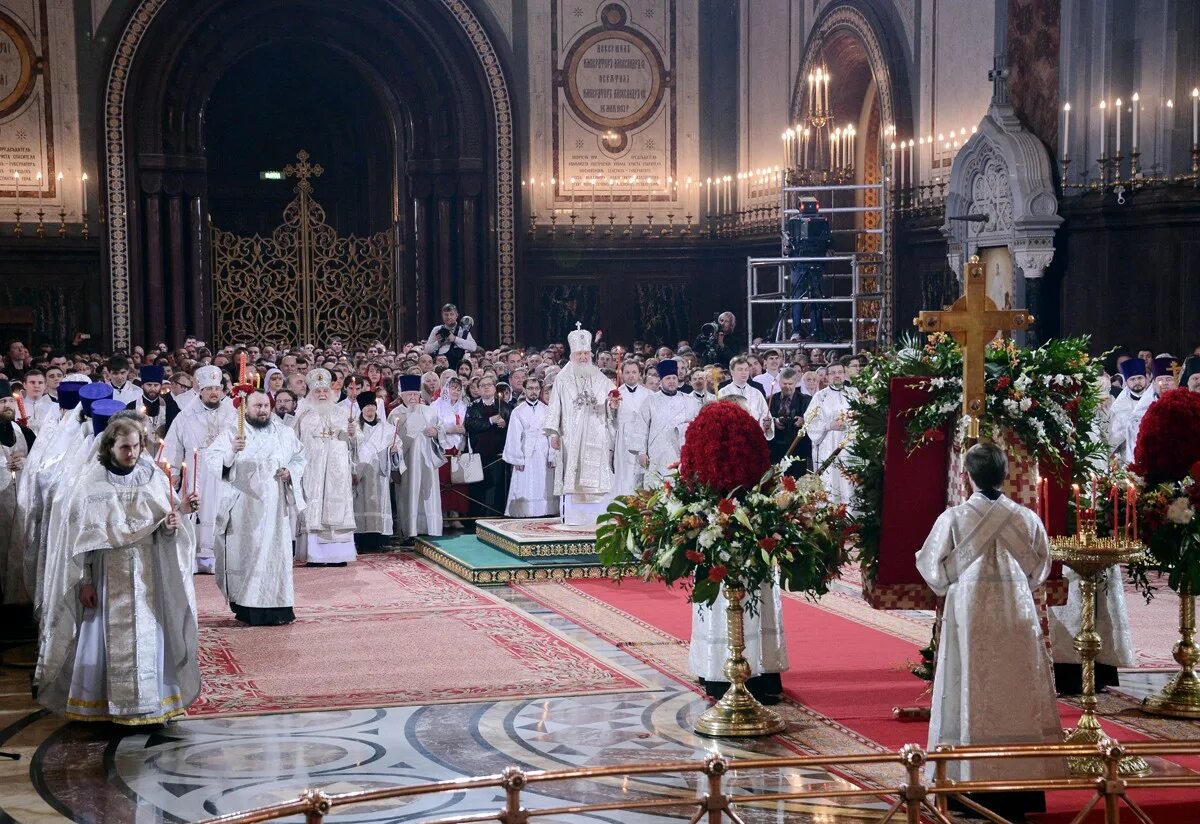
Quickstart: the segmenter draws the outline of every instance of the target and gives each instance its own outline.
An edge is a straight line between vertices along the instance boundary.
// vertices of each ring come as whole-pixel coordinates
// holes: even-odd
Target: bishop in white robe
[[[513,471],[505,511],[505,517],[529,518],[559,515],[559,499],[554,494],[554,470],[556,455],[544,430],[548,406],[540,401],[542,383],[536,378],[527,378],[524,387],[525,397],[515,405],[510,415],[502,459],[513,467]]]
[[[806,416],[806,431],[812,445],[814,471],[829,462],[838,449],[848,446],[850,438],[849,426],[850,400],[854,390],[845,383],[845,368],[839,364],[831,364],[827,370],[828,385],[815,393],[810,402]],[[844,450],[821,474],[822,483],[831,500],[846,505],[851,503],[853,489],[849,479],[843,471]]]
[[[406,468],[403,452],[403,444],[400,440],[396,428],[379,414],[381,403],[372,392],[359,393],[357,404],[360,410],[359,423],[362,435],[354,468],[354,507],[356,528],[355,543],[360,550],[372,550],[381,548],[385,540],[391,537],[394,529],[390,479],[393,473],[403,473]]]
[[[628,447],[645,471],[643,485],[647,488],[659,487],[671,470],[671,465],[679,461],[687,427],[700,412],[701,404],[693,395],[679,391],[679,380],[676,360],[668,359],[658,363],[657,369],[660,379],[660,391],[648,397],[641,407],[640,413],[629,432]]]
[[[206,452],[221,434],[236,427],[237,415],[231,400],[225,397],[220,369],[213,366],[204,366],[196,370],[194,377],[199,393],[196,401],[190,404],[175,417],[164,439],[161,459],[169,463],[177,480],[185,461],[190,465],[207,462]],[[211,574],[215,571],[214,549],[214,524],[217,508],[220,502],[220,475],[210,472],[201,474],[199,485],[200,508],[197,525],[197,547],[196,572]]]
[[[69,492],[50,526],[65,548],[49,582],[43,622],[44,639],[39,655],[39,703],[71,719],[137,725],[161,723],[184,712],[200,693],[200,678],[197,660],[197,618],[192,580],[195,538],[190,516],[198,504],[194,495],[178,501],[165,474],[142,451],[144,436],[140,422],[132,418],[112,421],[80,476],[71,479]]]
[[[389,419],[396,426],[404,446],[403,454],[406,468],[400,478],[397,500],[396,526],[399,536],[406,540],[420,535],[441,536],[443,532],[443,516],[438,469],[446,462],[445,451],[446,432],[439,415],[431,408],[420,403],[420,376],[404,374],[401,378],[401,396],[403,404],[395,409]]]
[[[277,625],[294,622],[293,555],[293,513],[304,511],[303,480],[305,465],[304,451],[294,432],[273,414],[267,394],[258,391],[247,396],[245,437],[239,437],[236,429],[223,433],[208,450],[205,471],[223,477],[222,499],[214,522],[216,581],[237,619],[252,626]]]
[[[302,485],[306,506],[297,557],[311,565],[344,565],[357,558],[353,538],[355,526],[352,480],[352,467],[361,436],[354,421],[344,408],[332,400],[332,377],[326,369],[310,370],[306,378],[309,388],[308,402],[296,418],[296,430],[305,452],[306,463]]]
[[[969,449],[964,460],[975,492],[964,504],[950,508],[939,517],[916,559],[917,568],[933,592],[944,599],[929,731],[929,747],[1061,742],[1063,730],[1056,706],[1052,676],[1033,593],[1048,577],[1051,565],[1049,540],[1036,514],[998,492],[1008,469],[1005,457],[996,445],[983,443]],[[959,781],[1058,776],[1062,766],[1057,760],[1024,758],[1021,763],[977,762],[950,763],[948,777]]]
[[[620,404],[617,413],[613,459],[613,496],[629,495],[641,487],[645,469],[637,460],[637,453],[630,448],[629,440],[632,427],[636,426],[643,404],[653,393],[641,385],[642,373],[641,366],[634,360],[622,364],[622,383],[619,388]]]
[[[571,525],[594,525],[613,497],[612,457],[617,413],[621,400],[619,395],[611,397],[612,384],[592,362],[591,332],[578,328],[567,336],[572,360],[557,374],[551,393],[544,428],[552,448],[559,450],[560,458],[555,467],[555,494],[563,496],[562,509],[564,522]]]

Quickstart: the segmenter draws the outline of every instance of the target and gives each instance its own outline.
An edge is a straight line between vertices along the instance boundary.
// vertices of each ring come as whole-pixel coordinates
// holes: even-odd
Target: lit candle
[[[42,197],[42,184],[43,176],[41,172],[39,171],[36,176],[36,190],[38,203],[40,209]]]
[[[1121,154],[1122,134],[1122,122],[1123,102],[1121,98],[1117,98],[1114,103],[1114,117],[1116,126],[1115,145],[1115,155],[1119,156]]]
[[[1127,500],[1127,512],[1128,522],[1132,530],[1132,540],[1137,541],[1137,536],[1138,519],[1136,508],[1136,490],[1132,481],[1128,481]]]
[[[196,493],[198,490],[198,481],[199,469],[198,448],[193,450],[193,470],[191,488],[191,493]]]
[[[88,175],[84,172],[81,176],[81,208],[83,213],[86,214],[88,210],[87,203],[87,187]]]
[[[1106,115],[1107,105],[1106,101],[1101,100],[1099,104],[1100,138],[1100,158],[1107,158],[1106,149]]]
[[[14,172],[14,177],[15,195],[17,202],[17,208],[20,209],[20,176],[19,172]]]
[[[706,180],[706,215],[711,217],[712,213],[712,178],[709,176]]]
[[[170,508],[174,511],[175,507],[174,485],[172,480],[171,467],[170,462],[162,462],[161,467],[167,479],[168,484]]]
[[[1200,88],[1193,88],[1191,93],[1193,116],[1192,142],[1193,146],[1200,144]]]
[[[1137,154],[1139,150],[1139,129],[1140,107],[1140,97],[1139,93],[1135,92],[1132,97],[1132,117],[1131,150],[1131,154]]]
[[[915,143],[911,138],[908,143],[910,154],[910,168],[909,183],[910,187],[916,185],[916,153],[914,150]]]
[[[1110,496],[1110,500],[1112,508],[1112,535],[1114,539],[1118,537],[1119,531],[1119,520],[1118,516],[1119,510],[1119,494],[1115,482],[1111,489]]]
[[[822,74],[824,92],[823,95],[823,111],[827,113],[830,109],[829,100],[829,87],[831,76],[826,70]]]
[[[1081,531],[1082,521],[1082,512],[1080,504],[1080,488],[1079,484],[1073,484],[1072,487],[1076,517],[1076,536],[1078,537]]]

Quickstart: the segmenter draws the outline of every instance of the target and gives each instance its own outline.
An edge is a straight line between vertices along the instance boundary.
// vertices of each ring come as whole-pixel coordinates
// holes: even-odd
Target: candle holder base
[[[1142,707],[1144,712],[1155,715],[1191,719],[1200,719],[1200,681],[1195,670],[1200,661],[1200,651],[1195,642],[1195,596],[1180,592],[1180,640],[1174,645],[1173,658],[1182,668],[1159,693],[1144,699]]]
[[[1064,744],[1080,746],[1096,746],[1098,751],[1100,742],[1109,739],[1092,716],[1091,721],[1094,726],[1085,727],[1081,718],[1081,724],[1073,730],[1065,730]],[[1094,756],[1067,758],[1067,768],[1070,775],[1085,776],[1103,776],[1106,772],[1106,760],[1100,755]],[[1120,759],[1118,770],[1120,777],[1144,777],[1152,774],[1153,770],[1145,759],[1138,756],[1126,756]]]

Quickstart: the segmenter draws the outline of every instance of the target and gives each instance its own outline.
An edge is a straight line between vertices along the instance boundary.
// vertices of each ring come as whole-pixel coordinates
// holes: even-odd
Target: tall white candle
[[[88,210],[87,197],[87,185],[88,175],[84,172],[81,176],[81,208],[83,213],[86,214]]]
[[[1132,123],[1131,146],[1131,153],[1135,154],[1139,152],[1139,147],[1140,143],[1139,138],[1140,94],[1135,92],[1132,97]]]
[[[1106,146],[1107,148],[1106,135],[1106,117],[1107,103],[1103,99],[1099,104],[1100,138],[1100,158],[1107,158]]]
[[[911,138],[908,142],[910,153],[910,168],[909,183],[910,187],[916,185],[917,179],[917,172],[916,153],[914,150],[914,142]]]
[[[823,109],[827,117],[830,112],[829,95],[830,75],[827,70],[823,74],[824,102]]]
[[[1122,98],[1117,98],[1114,103],[1114,117],[1116,126],[1115,149],[1114,155],[1121,156],[1122,138],[1122,125],[1123,103]]]
[[[1071,104],[1068,102],[1064,104],[1063,111],[1064,115],[1063,124],[1062,156],[1065,161],[1069,158],[1069,152],[1070,140],[1069,136],[1071,115]],[[1135,135],[1136,133],[1136,124],[1135,126]]]
[[[1193,146],[1200,145],[1200,88],[1193,88],[1191,95],[1193,112],[1192,125],[1192,142]]]

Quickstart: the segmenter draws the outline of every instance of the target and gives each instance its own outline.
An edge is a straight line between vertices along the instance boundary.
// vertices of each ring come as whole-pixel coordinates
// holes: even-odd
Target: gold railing
[[[1180,768],[1180,773],[1123,778],[1118,770],[1122,758],[1133,756],[1200,755],[1200,742],[1151,742],[1122,744],[1107,738],[1096,746],[1028,745],[941,748],[929,754],[913,743],[893,753],[730,760],[714,755],[701,762],[674,762],[551,771],[526,772],[511,766],[499,774],[401,787],[332,794],[310,789],[295,800],[210,819],[205,824],[253,824],[302,814],[308,824],[320,824],[333,809],[355,804],[478,789],[500,789],[505,794],[505,807],[494,812],[469,813],[425,820],[422,824],[464,824],[494,821],[517,824],[561,816],[614,811],[664,811],[674,808],[691,808],[689,824],[718,824],[726,820],[742,824],[735,807],[792,801],[882,799],[890,803],[877,824],[892,822],[953,824],[948,812],[948,799],[953,798],[994,824],[1014,824],[971,800],[965,793],[1034,791],[1073,791],[1087,793],[1072,824],[1080,824],[1097,806],[1103,808],[1105,824],[1120,824],[1123,808],[1142,824],[1156,823],[1129,795],[1130,791],[1175,788],[1200,788],[1200,775]],[[669,774],[699,774],[705,778],[705,791],[691,799],[673,797],[525,809],[521,793],[528,787],[552,782]],[[866,766],[903,768],[905,780],[898,784],[850,789],[732,794],[726,793],[726,776],[755,770],[796,768],[831,769]],[[1094,757],[1104,760],[1104,775],[1025,780],[955,781],[947,779],[947,766],[956,762],[1006,761],[1033,758],[1064,758]],[[930,765],[936,778],[928,782],[924,774]]]

